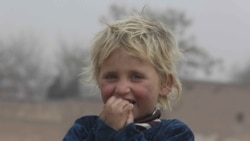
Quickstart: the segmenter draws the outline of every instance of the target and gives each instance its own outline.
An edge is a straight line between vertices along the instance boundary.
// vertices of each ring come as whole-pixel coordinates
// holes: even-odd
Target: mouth
[[[126,100],[130,103],[134,105],[136,102],[134,100],[128,99],[124,99]]]

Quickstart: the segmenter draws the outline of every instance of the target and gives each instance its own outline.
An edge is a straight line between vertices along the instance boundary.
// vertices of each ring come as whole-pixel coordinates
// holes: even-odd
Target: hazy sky
[[[149,1],[143,0],[98,0],[39,0],[0,0],[0,34],[1,38],[10,36],[23,30],[28,30],[40,35],[48,42],[61,36],[73,39],[83,39],[85,43],[89,43],[89,41],[93,36],[102,26],[99,22],[99,18],[108,14],[108,11],[110,4],[114,3],[128,7],[132,7],[141,10],[144,5],[146,5],[152,9],[159,10],[169,8],[174,8],[186,12],[187,16],[193,20],[193,24],[189,31],[194,34],[198,45],[206,50],[215,57],[223,59],[227,68],[231,68],[234,64],[239,64],[238,68],[242,66],[250,59],[249,55],[250,53],[250,7],[249,9],[250,1],[246,0],[153,0]],[[225,69],[226,73],[222,73],[219,75],[225,75],[229,69]]]

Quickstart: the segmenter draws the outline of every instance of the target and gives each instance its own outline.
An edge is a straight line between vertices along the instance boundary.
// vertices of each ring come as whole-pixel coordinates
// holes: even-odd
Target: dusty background
[[[68,129],[73,123],[75,119],[83,115],[92,114],[96,114],[99,108],[100,104],[96,102],[90,102],[74,100],[65,100],[67,101],[51,102],[33,102],[1,101],[0,108],[0,140],[3,141],[52,141],[61,140],[64,135]]]
[[[250,112],[249,108],[250,90],[249,86],[244,86],[229,84],[191,82],[193,83],[184,83],[184,89],[182,98],[178,104],[174,108],[172,112],[163,112],[163,118],[178,118],[187,123],[194,132],[196,137],[196,141],[250,141]],[[56,101],[41,101],[39,102],[0,100],[0,141],[52,141],[61,140],[74,121],[76,119],[81,116],[91,114],[98,114],[101,104],[99,100],[84,100],[68,99],[70,100]]]

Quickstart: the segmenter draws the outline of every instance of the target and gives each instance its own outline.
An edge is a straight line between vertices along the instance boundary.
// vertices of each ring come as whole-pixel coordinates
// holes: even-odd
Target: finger
[[[99,117],[103,120],[105,120],[105,114],[103,113],[105,113],[104,109],[105,111],[104,106],[105,105],[103,105],[100,112]]]
[[[131,123],[133,123],[134,119],[133,112],[133,104],[129,103],[129,107],[128,105],[129,109],[129,112],[126,124],[127,125]]]
[[[128,101],[121,98],[116,98],[113,102],[112,104],[114,108],[116,108],[122,110],[126,107],[127,103],[128,104],[130,103]]]
[[[130,104],[127,100],[121,99],[118,104],[117,106],[118,106],[122,109],[128,108],[126,107]]]
[[[106,102],[105,104],[109,105],[115,101],[116,99],[116,97],[115,96],[111,96]]]

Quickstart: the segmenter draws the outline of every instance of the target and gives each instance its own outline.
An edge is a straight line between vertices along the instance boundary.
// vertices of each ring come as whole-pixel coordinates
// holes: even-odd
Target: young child
[[[175,119],[160,119],[161,114],[159,107],[170,109],[173,102],[177,100],[181,93],[181,84],[176,76],[175,65],[181,54],[179,51],[173,36],[162,24],[155,20],[147,18],[141,15],[135,15],[109,25],[102,31],[98,33],[94,40],[91,55],[91,64],[88,69],[91,74],[92,78],[96,83],[100,91],[104,105],[99,116],[85,116],[75,121],[73,126],[64,137],[63,141],[194,141],[194,136],[189,127],[179,120]]]

